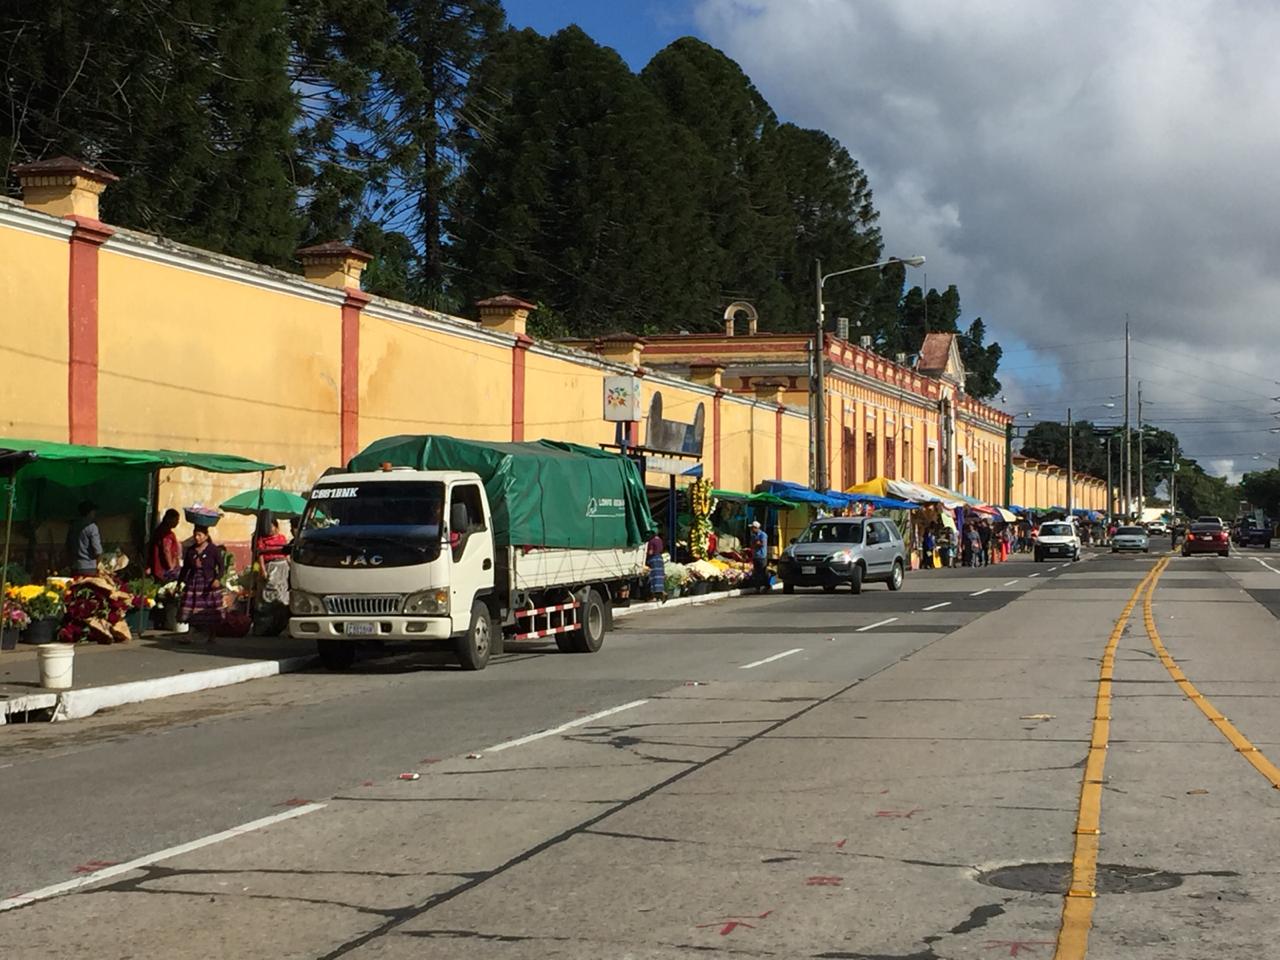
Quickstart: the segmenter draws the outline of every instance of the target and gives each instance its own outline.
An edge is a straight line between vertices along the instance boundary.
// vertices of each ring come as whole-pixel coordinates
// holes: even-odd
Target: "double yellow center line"
[[[1160,559],[1136,587],[1115,623],[1101,661],[1089,751],[1081,786],[1070,887],[1064,898],[1062,918],[1054,960],[1082,960],[1086,956],[1096,896],[1096,873],[1101,831],[1101,803],[1106,752],[1109,739],[1115,655],[1121,637],[1135,607],[1141,602],[1145,629],[1154,650],[1175,683],[1238,752],[1276,788],[1280,790],[1280,769],[1266,758],[1186,677],[1161,640],[1154,618],[1153,600],[1158,581],[1170,562],[1170,557]]]

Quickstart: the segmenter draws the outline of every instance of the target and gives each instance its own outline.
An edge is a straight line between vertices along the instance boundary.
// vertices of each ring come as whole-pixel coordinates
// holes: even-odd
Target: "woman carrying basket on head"
[[[224,615],[222,580],[225,562],[223,549],[212,541],[210,525],[199,524],[202,517],[196,516],[192,542],[185,551],[179,581],[181,593],[179,621],[204,629],[207,642],[212,643]]]

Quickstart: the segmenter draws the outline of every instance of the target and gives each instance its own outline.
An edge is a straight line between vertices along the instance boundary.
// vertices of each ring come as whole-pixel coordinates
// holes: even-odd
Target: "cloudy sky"
[[[784,119],[824,129],[841,140],[870,173],[888,254],[925,254],[930,286],[959,285],[967,317],[982,316],[1008,352],[1001,371],[1009,411],[1062,420],[1069,404],[1078,419],[1122,416],[1124,316],[1131,320],[1134,381],[1143,380],[1144,414],[1182,436],[1186,452],[1217,472],[1235,474],[1280,462],[1280,417],[1280,371],[1275,368],[1280,290],[1278,173],[1280,162],[1280,72],[1274,66],[1280,4],[1241,1],[1139,0],[1122,4],[997,0],[664,0],[508,0],[511,21],[546,31],[577,21],[599,41],[615,47],[637,68],[674,37],[693,32],[736,59]]]

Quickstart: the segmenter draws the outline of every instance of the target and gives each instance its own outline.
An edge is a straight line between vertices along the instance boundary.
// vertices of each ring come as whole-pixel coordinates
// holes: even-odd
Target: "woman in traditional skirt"
[[[222,549],[213,542],[208,527],[196,526],[193,536],[193,542],[185,551],[180,578],[181,599],[179,621],[205,629],[207,642],[212,643],[218,626],[223,620],[223,593],[221,583],[224,561]]]
[[[664,544],[661,538],[656,531],[652,531],[651,537],[647,543],[646,552],[646,562],[649,569],[649,591],[651,599],[661,601],[665,600],[665,581]]]

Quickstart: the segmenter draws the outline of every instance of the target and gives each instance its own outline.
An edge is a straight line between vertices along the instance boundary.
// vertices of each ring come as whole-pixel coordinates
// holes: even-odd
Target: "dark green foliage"
[[[1280,469],[1273,468],[1244,474],[1238,488],[1240,498],[1246,501],[1254,507],[1262,510],[1266,516],[1273,518],[1280,517]]]
[[[297,244],[298,226],[292,170],[296,105],[287,70],[291,31],[283,0],[175,0],[162,4],[138,0],[106,5],[88,0],[9,0],[0,33],[7,60],[2,71],[6,109],[0,112],[0,161],[8,165],[65,154],[96,162],[122,178],[105,195],[102,214],[107,220],[245,258],[274,264],[288,263]]]

